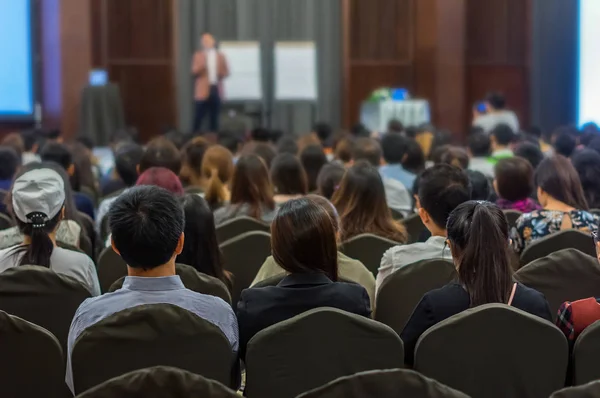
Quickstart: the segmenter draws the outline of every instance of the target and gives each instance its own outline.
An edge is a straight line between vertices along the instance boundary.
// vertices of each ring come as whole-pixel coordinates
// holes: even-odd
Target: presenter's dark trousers
[[[209,120],[209,131],[216,133],[218,132],[219,124],[219,118],[221,103],[219,89],[218,85],[211,85],[210,87],[209,96],[204,100],[195,102],[195,113],[193,127],[193,133],[197,134],[202,132],[202,124],[206,114],[208,114]]]

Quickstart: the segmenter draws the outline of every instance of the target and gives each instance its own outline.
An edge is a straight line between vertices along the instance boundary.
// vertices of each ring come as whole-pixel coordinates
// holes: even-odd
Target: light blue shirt
[[[239,348],[239,335],[237,320],[231,306],[220,298],[195,292],[185,288],[179,276],[157,277],[131,277],[127,276],[121,289],[98,297],[85,300],[78,309],[71,324],[68,339],[68,351],[66,375],[66,382],[73,393],[74,391],[71,363],[71,356],[74,343],[82,332],[87,328],[117,312],[130,308],[147,304],[172,304],[192,312],[219,327],[229,341],[235,353]]]
[[[388,164],[380,167],[380,172],[382,176],[387,178],[396,180],[400,182],[410,191],[412,191],[413,185],[416,178],[416,175],[404,169],[401,165],[397,164]]]

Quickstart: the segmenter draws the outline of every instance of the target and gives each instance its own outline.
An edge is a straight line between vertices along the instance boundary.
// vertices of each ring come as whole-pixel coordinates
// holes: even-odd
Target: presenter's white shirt
[[[207,63],[209,82],[212,85],[216,85],[218,82],[217,56],[217,52],[215,49],[207,50]]]

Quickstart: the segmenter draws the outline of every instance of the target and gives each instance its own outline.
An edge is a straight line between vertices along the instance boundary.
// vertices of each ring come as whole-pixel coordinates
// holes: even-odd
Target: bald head
[[[211,49],[215,47],[215,41],[214,37],[210,34],[206,33],[202,35],[201,39],[202,45],[205,50]]]

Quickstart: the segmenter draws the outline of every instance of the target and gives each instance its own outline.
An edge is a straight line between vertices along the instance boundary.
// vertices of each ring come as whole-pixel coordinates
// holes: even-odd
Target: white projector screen
[[[578,41],[579,45],[578,58],[579,65],[578,72],[578,91],[577,95],[578,103],[577,115],[578,121],[578,125],[581,126],[589,122],[594,122],[600,125],[600,9],[600,0],[579,0],[579,36]]]

